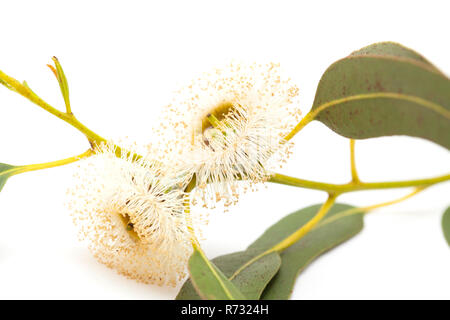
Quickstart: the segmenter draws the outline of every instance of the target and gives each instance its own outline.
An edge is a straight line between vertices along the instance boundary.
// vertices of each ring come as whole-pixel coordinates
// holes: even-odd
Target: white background
[[[374,2],[322,1],[236,1],[79,1],[0,1],[0,69],[20,80],[27,80],[32,89],[54,106],[64,108],[58,85],[46,65],[54,54],[61,60],[70,84],[72,107],[78,118],[95,131],[108,138],[128,137],[139,142],[150,142],[153,138],[150,126],[163,105],[170,101],[172,92],[202,72],[233,59],[280,62],[301,89],[301,106],[305,112],[311,107],[318,80],[331,63],[364,46],[379,41],[397,41],[422,53],[446,74],[450,74],[449,6],[447,1],[378,1]],[[0,194],[0,298],[60,298],[173,299],[179,288],[163,288],[135,283],[98,264],[83,244],[77,241],[76,232],[64,204],[66,193],[75,165],[18,175],[10,179]],[[432,188],[404,203],[378,210],[368,216],[363,232],[338,248],[318,259],[303,272],[296,283],[293,299],[338,298],[450,298],[450,251],[442,236],[440,220],[444,208],[449,205],[450,184],[446,183]],[[50,161],[81,153],[89,147],[80,133],[9,90],[0,87],[0,162],[18,165]],[[303,207],[322,202],[326,196],[320,192],[270,184],[258,192],[245,195],[237,206],[227,213],[212,213],[204,247],[209,257],[242,250],[268,227],[286,214]],[[361,177],[368,181],[431,177],[450,172],[450,153],[443,148],[424,140],[404,136],[357,141],[357,161]],[[294,155],[282,172],[303,178],[342,183],[349,180],[348,141],[336,135],[320,123],[312,123],[295,138]],[[351,193],[342,197],[341,202],[357,205],[367,205],[399,197],[408,190]]]

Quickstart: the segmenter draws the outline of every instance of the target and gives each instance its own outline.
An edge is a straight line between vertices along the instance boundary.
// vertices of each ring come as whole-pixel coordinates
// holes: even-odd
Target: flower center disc
[[[140,240],[139,236],[135,230],[134,231],[134,226],[130,219],[129,215],[125,213],[123,214],[119,214],[119,216],[121,219],[123,223],[126,230],[132,239],[138,241]]]
[[[211,122],[210,117],[212,116],[218,120],[219,122],[223,120],[229,113],[233,111],[234,107],[234,105],[230,102],[223,102],[216,107],[210,112],[202,119],[202,133],[209,129],[214,128],[214,126]]]

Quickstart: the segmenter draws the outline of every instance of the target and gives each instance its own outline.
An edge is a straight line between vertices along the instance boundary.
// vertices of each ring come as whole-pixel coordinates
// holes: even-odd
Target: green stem
[[[304,225],[295,232],[270,249],[273,251],[277,251],[279,252],[284,250],[292,245],[301,239],[323,219],[333,205],[338,195],[336,194],[330,194],[326,202],[324,203],[315,216]]]
[[[194,250],[198,250],[202,255],[204,255],[196,235],[192,220],[190,206],[190,193],[186,193],[183,200],[184,211],[185,215],[185,219],[188,231],[189,231],[191,239],[191,243]]]
[[[11,77],[0,71],[0,83],[4,84],[8,88],[18,93],[29,100],[45,110],[50,113],[74,127],[84,134],[87,138],[91,144],[100,144],[107,141],[105,139],[94,132],[81,123],[72,113],[68,113],[60,111],[47,103],[31,90],[28,86],[21,83],[15,79]]]
[[[9,172],[10,175],[14,175],[26,172],[34,171],[44,169],[51,168],[68,164],[75,162],[79,160],[90,156],[94,154],[94,150],[90,149],[85,152],[79,155],[56,161],[37,164],[26,165],[22,166],[18,166],[11,169],[10,168],[11,172]]]
[[[287,238],[286,238],[271,248],[254,257],[239,268],[228,280],[232,280],[245,269],[264,256],[273,252],[277,249],[282,251],[299,240],[310,231],[323,227],[325,225],[350,215],[363,213],[366,214],[375,209],[399,203],[412,197],[426,189],[428,187],[418,187],[414,189],[414,191],[400,198],[386,202],[364,207],[354,208],[342,211],[337,214],[325,219],[324,218],[334,203],[337,195],[334,196],[330,195],[326,203],[321,207],[316,215],[306,224],[301,227]]]
[[[294,137],[295,135],[315,118],[316,114],[316,113],[311,111],[307,113],[290,133],[283,138],[287,141],[288,141]]]
[[[334,184],[312,181],[293,177],[275,173],[270,177],[269,182],[304,188],[319,190],[325,191],[329,193],[336,193],[340,194],[350,192],[368,190],[402,188],[410,187],[429,186],[438,183],[450,180],[450,174],[440,176],[432,178],[412,180],[400,181],[378,182],[374,182],[368,183],[359,181],[357,182],[352,182],[345,184]]]
[[[107,140],[90,129],[80,122],[73,114],[70,108],[70,105],[66,105],[67,112],[63,112],[51,106],[30,89],[25,81],[24,84],[0,71],[0,84],[4,85],[11,90],[23,96],[43,109],[69,124],[85,135],[92,147],[108,142]],[[121,147],[114,145],[118,157],[122,156],[123,150]],[[138,160],[143,156],[133,153],[133,159]],[[127,155],[131,155],[131,153],[127,151]]]
[[[259,254],[248,261],[236,270],[229,280],[233,280],[243,270],[264,256],[276,251],[280,252],[286,249],[297,242],[302,238],[316,226],[326,215],[330,209],[333,205],[338,195],[336,194],[330,194],[327,200],[322,206],[313,218],[304,225],[298,229],[293,233],[278,243],[273,246],[269,249]]]
[[[350,139],[350,156],[351,170],[352,182],[357,183],[361,182],[360,181],[357,171],[356,167],[355,154],[355,140],[351,139]]]
[[[366,214],[373,210],[383,207],[388,206],[399,203],[408,199],[412,197],[425,190],[428,187],[417,187],[410,193],[400,198],[393,200],[369,206],[356,208],[352,208],[347,210],[345,210],[324,220],[314,228],[322,227],[322,226],[350,215],[363,213]]]

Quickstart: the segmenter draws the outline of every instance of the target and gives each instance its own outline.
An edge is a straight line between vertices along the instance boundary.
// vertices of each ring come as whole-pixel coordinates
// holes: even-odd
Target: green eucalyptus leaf
[[[312,109],[315,119],[320,121],[337,133],[348,138],[357,139],[395,135],[405,135],[424,138],[450,149],[450,80],[446,76],[419,54],[398,44],[390,42],[372,44],[355,52],[347,57],[336,62],[327,69],[320,80]]]
[[[349,205],[341,204],[335,204],[330,210],[322,222],[304,237],[297,242],[280,253],[282,263],[279,271],[267,286],[260,299],[268,300],[275,300],[288,299],[292,292],[297,277],[315,258],[352,237],[361,231],[363,227],[363,216],[362,212]],[[305,224],[317,213],[321,205],[315,205],[295,212],[281,220],[269,229],[249,247],[257,248],[265,248],[273,245],[284,237]]]
[[[444,213],[442,219],[442,225],[444,236],[446,240],[450,247],[450,206]]]
[[[18,167],[6,164],[0,163],[0,191],[1,191],[5,184],[8,178],[15,173],[15,169],[19,168]]]
[[[335,204],[330,210],[320,224],[295,244],[279,254],[275,252],[261,256],[260,255],[304,225],[317,213],[321,205],[315,205],[297,211],[285,217],[268,229],[265,233],[249,246],[246,251],[229,254],[215,258],[214,262],[241,292],[245,294],[248,299],[287,299],[290,295],[297,276],[304,268],[318,256],[357,234],[363,228],[363,217],[360,211],[356,211],[354,207],[343,204]],[[176,299],[199,299],[190,280],[188,280],[181,289]],[[281,267],[279,260],[281,255]]]
[[[245,250],[247,251],[238,252],[218,257],[211,261],[219,267],[223,273],[244,295],[248,300],[258,300],[264,289],[279,269],[281,264],[280,256],[275,251],[262,257],[252,264],[242,272],[233,277],[233,274],[243,265],[258,255],[261,252],[253,250]],[[201,299],[197,293],[190,279],[184,284],[176,298],[178,300],[197,300]]]
[[[245,297],[223,273],[210,261],[209,261],[201,251],[195,249],[189,260],[189,270],[193,284],[196,290],[203,299],[214,300],[242,300],[246,299]]]

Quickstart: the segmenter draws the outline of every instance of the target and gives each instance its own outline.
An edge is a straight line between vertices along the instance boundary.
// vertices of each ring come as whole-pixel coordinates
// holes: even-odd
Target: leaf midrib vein
[[[0,172],[0,177],[5,176],[6,176],[6,177],[11,175],[14,174],[14,172],[18,170],[18,167],[13,167],[9,169],[4,171]],[[12,174],[10,174],[11,172]]]
[[[231,300],[235,300],[233,296],[228,289],[225,284],[221,279],[220,277],[214,268],[201,250],[198,250],[199,253],[205,262],[206,264],[213,274],[218,281],[220,285],[224,291],[227,297],[231,299]]]
[[[389,98],[403,100],[412,102],[422,106],[442,115],[446,118],[450,120],[450,111],[445,109],[444,107],[438,104],[422,98],[415,96],[398,93],[390,92],[375,93],[361,94],[349,96],[342,98],[333,100],[325,103],[321,105],[312,111],[311,118],[315,118],[319,113],[328,108],[336,105],[341,104],[352,101],[359,100],[371,99],[382,98]]]

